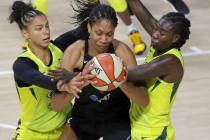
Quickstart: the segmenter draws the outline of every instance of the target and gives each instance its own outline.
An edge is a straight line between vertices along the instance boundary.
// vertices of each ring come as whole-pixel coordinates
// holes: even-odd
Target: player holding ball
[[[105,140],[122,140],[129,139],[130,135],[130,121],[129,117],[130,99],[136,102],[139,106],[144,107],[148,104],[148,95],[144,87],[137,87],[131,84],[127,88],[127,92],[123,92],[119,87],[104,94],[89,84],[83,88],[79,94],[79,98],[76,98],[68,123],[68,125],[61,138],[66,139],[71,138],[70,134],[71,128],[75,132],[79,140],[98,140],[101,136]],[[114,38],[114,34],[118,21],[116,14],[113,8],[107,5],[96,3],[92,3],[89,1],[85,1],[75,0],[76,4],[74,5],[79,5],[76,9],[77,15],[75,17],[79,26],[77,29],[83,33],[83,38],[70,45],[65,51],[61,66],[67,70],[73,72],[85,72],[84,68],[86,63],[96,56],[103,53],[109,53],[114,54],[124,61],[127,68],[132,68],[138,65],[131,49],[125,44],[115,39]],[[54,108],[55,110],[60,111],[65,105],[61,100]],[[58,94],[55,96],[65,98],[66,96]],[[127,84],[126,82],[122,84]]]

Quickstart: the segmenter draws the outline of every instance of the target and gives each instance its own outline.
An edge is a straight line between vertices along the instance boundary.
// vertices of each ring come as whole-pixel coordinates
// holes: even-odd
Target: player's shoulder
[[[72,45],[72,46],[77,47],[81,47],[85,45],[85,40],[79,40],[75,41]]]
[[[117,49],[123,49],[130,50],[129,46],[125,43],[119,40],[115,39],[113,39],[112,44],[113,42],[113,46]]]
[[[67,49],[73,51],[75,51],[83,49],[85,45],[85,41],[83,40],[78,40],[73,43],[74,44],[69,45]]]
[[[115,39],[113,39],[113,43],[112,41],[114,47],[116,51],[130,52],[132,52],[132,51],[129,46],[125,43],[119,40]]]

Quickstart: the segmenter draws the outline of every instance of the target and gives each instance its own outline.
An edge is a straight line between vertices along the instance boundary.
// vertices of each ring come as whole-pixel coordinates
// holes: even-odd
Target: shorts
[[[131,134],[131,140],[174,140],[174,129],[172,125],[167,126],[158,128],[151,128],[141,127],[141,126],[137,128],[137,127],[134,129],[132,129]]]
[[[110,4],[114,9],[117,13],[119,13],[124,12],[127,8],[128,7],[127,2],[126,0],[108,0],[108,1]]]
[[[17,128],[13,138],[12,140],[58,140],[63,130],[63,128],[58,129],[53,131],[47,132],[39,132],[35,131],[25,128]]]
[[[130,140],[130,123],[124,123],[123,121],[117,122],[119,121],[99,122],[90,122],[92,121],[87,122],[80,120],[81,121],[76,121],[71,118],[70,117],[70,121],[68,121],[69,124],[76,134],[79,140],[97,140],[102,137],[103,139],[104,140]]]
[[[48,0],[34,0],[34,6],[36,9],[37,10],[38,10],[44,13],[45,15],[47,13],[48,7]]]

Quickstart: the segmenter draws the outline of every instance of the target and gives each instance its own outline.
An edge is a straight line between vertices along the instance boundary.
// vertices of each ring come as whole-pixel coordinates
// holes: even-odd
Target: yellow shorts
[[[35,131],[25,128],[23,129],[22,127],[21,129],[17,128],[13,138],[12,140],[58,140],[61,134],[62,134],[63,128],[58,129],[53,131],[47,132],[39,132]]]
[[[34,4],[33,4],[36,9],[37,10],[38,10],[44,13],[45,15],[48,9],[48,0],[34,0]]]
[[[125,0],[107,0],[117,13],[124,12],[127,8],[127,1]]]
[[[169,125],[169,126],[157,128],[147,128],[142,126],[134,127],[131,126],[131,140],[143,140],[141,139],[146,140],[174,140],[174,129],[172,125]]]

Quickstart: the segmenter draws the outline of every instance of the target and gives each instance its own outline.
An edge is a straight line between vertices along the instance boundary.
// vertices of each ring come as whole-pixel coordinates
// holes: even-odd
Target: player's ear
[[[89,23],[87,25],[89,35],[91,31],[91,27]]]
[[[174,34],[172,42],[173,43],[177,42],[180,38],[180,35],[178,34]]]
[[[27,32],[28,31],[23,29],[22,31],[22,35],[26,40],[30,38],[29,35],[29,33]]]

